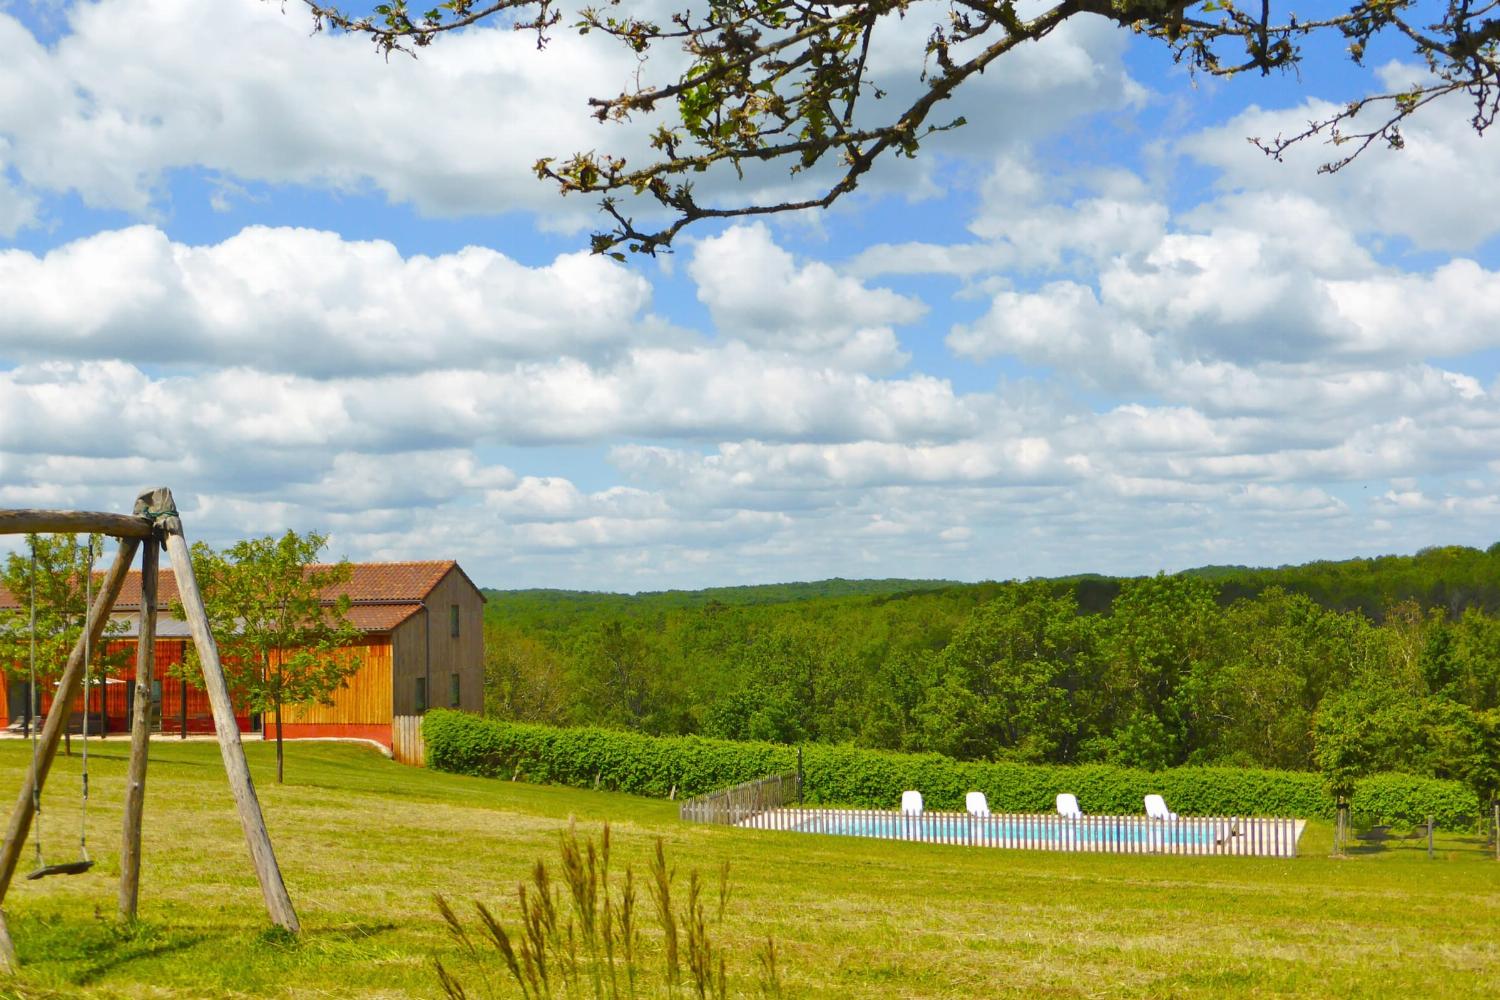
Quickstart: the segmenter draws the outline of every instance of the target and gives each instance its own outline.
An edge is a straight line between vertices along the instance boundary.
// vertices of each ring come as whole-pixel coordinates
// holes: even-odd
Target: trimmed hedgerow
[[[809,802],[876,808],[894,807],[904,789],[919,789],[930,809],[962,809],[967,791],[983,791],[994,811],[1047,812],[1060,792],[1073,792],[1086,813],[1139,814],[1145,794],[1161,793],[1172,808],[1183,815],[1269,815],[1331,818],[1334,808],[1318,773],[1190,766],[1153,772],[1102,765],[1063,766],[958,761],[938,754],[902,754],[843,746],[811,744],[804,747],[804,795]],[[689,797],[796,767],[796,748],[783,745],[687,737],[658,737],[594,728],[561,728],[487,720],[461,712],[441,710],[428,713],[424,723],[428,765],[441,770],[579,787],[598,787],[641,795]],[[1433,815],[1438,825],[1449,829],[1471,825],[1480,811],[1473,792],[1457,782],[1384,773],[1361,780],[1352,799],[1353,812],[1374,822],[1413,826]]]

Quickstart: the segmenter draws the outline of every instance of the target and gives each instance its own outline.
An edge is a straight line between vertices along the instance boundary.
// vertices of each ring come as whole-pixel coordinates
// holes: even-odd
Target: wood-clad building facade
[[[353,564],[352,580],[325,595],[329,602],[346,593],[352,602],[349,617],[363,635],[345,651],[362,663],[334,695],[332,706],[283,707],[283,729],[285,738],[361,738],[391,747],[393,718],[421,714],[431,707],[449,707],[478,713],[483,707],[483,595],[455,561]],[[173,667],[184,660],[189,639],[185,625],[169,616],[178,593],[172,571],[162,570],[159,582],[159,611],[152,713],[154,726],[163,732],[210,733],[215,729],[205,693],[175,677]],[[89,694],[90,731],[123,732],[128,725],[134,691],[134,649],[141,595],[139,574],[131,572],[114,610],[128,631],[110,636],[105,649],[122,654],[126,665]],[[0,687],[0,707],[13,727],[23,724],[27,700],[26,681],[14,679]],[[274,738],[274,727],[247,711],[236,713],[241,730]],[[0,606],[18,607],[13,597],[0,588]],[[81,694],[74,706],[75,717],[81,720],[85,702]],[[51,706],[46,684],[42,693],[42,714]],[[55,675],[57,669],[38,666],[43,676]]]

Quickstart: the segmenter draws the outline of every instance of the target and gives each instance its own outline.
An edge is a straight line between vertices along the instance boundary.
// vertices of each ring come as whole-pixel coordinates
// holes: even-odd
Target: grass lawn
[[[278,856],[306,933],[293,943],[270,933],[214,743],[156,742],[148,781],[141,924],[127,933],[114,924],[125,743],[93,744],[89,841],[98,865],[87,875],[15,882],[5,906],[24,970],[16,980],[0,981],[0,997],[429,997],[441,995],[431,965],[434,955],[463,966],[431,902],[432,893],[486,900],[514,921],[514,886],[540,855],[555,866],[559,830],[576,814],[582,833],[612,823],[617,870],[630,862],[641,876],[655,837],[662,836],[681,883],[689,866],[713,877],[723,859],[731,861],[733,892],[722,936],[729,949],[730,994],[755,995],[753,949],[768,933],[777,939],[786,995],[794,997],[1161,996],[1493,996],[1500,979],[1500,863],[1486,858],[1476,837],[1442,836],[1436,861],[1414,845],[1333,861],[1328,826],[1311,824],[1298,859],[1131,857],[1017,852],[735,830],[680,824],[674,804],[619,795],[452,776],[393,764],[367,748],[329,743],[288,743],[286,786],[274,784],[272,747],[246,744]],[[74,857],[79,819],[77,742],[73,759],[59,757],[43,806],[48,861]],[[0,741],[0,802],[8,809],[30,757],[28,743]]]

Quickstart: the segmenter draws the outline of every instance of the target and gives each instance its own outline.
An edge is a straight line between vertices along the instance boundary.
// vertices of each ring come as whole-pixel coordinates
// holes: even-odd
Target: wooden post
[[[250,775],[222,666],[194,574],[188,547],[179,517],[173,512],[161,519],[168,554],[175,573],[180,598],[202,668],[225,768],[269,915],[275,924],[293,933],[300,933],[300,925],[283,881]],[[173,511],[171,492],[163,490],[167,511]]]
[[[1430,815],[1427,820],[1427,852],[1429,860],[1434,857],[1434,817]]]
[[[118,904],[119,918],[129,923],[136,920],[140,871],[142,819],[149,744],[158,588],[158,541],[152,538],[143,546],[141,565],[141,606],[139,620],[134,702],[131,726],[131,747],[124,810],[122,847],[120,860],[121,876]],[[167,509],[158,505],[151,509]]]
[[[115,560],[108,571],[88,617],[86,628],[71,652],[40,736],[35,766],[27,771],[10,820],[4,843],[0,848],[0,902],[4,899],[11,883],[34,816],[34,788],[38,794],[42,789],[69,719],[71,702],[78,692],[83,678],[85,648],[94,649],[100,642],[112,608],[124,582],[139,542],[130,538],[122,538]]]

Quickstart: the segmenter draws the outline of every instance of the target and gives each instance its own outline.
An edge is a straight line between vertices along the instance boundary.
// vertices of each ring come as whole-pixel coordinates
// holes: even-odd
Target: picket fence
[[[760,778],[686,800],[680,805],[680,816],[684,821],[730,825],[739,825],[756,816],[782,807],[800,798],[799,778],[795,771]]]

